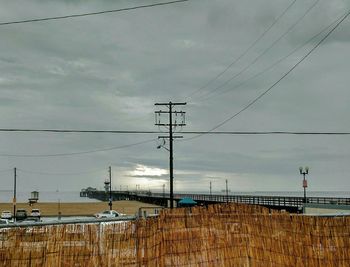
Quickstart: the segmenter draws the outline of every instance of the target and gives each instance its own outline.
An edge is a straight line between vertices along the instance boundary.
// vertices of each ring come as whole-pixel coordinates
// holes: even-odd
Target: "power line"
[[[1,26],[17,24],[21,24],[28,23],[45,21],[56,20],[73,18],[89,16],[95,15],[99,15],[103,14],[120,12],[124,11],[128,11],[145,8],[149,8],[159,6],[160,6],[173,4],[190,1],[188,0],[178,0],[174,1],[164,2],[159,3],[144,5],[137,6],[125,8],[108,10],[93,12],[87,13],[75,14],[60,16],[41,18],[30,19],[24,20],[5,22],[1,22],[0,25]]]
[[[216,76],[212,79],[210,80],[204,85],[192,93],[188,96],[185,98],[190,98],[197,94],[199,92],[206,88],[220,77],[225,73],[243,57],[263,38],[272,28],[285,14],[291,7],[295,4],[296,0],[293,0],[288,6],[273,22],[254,42],[241,54],[221,72]]]
[[[240,87],[250,81],[253,80],[266,72],[270,70],[277,65],[287,58],[289,57],[303,47],[310,43],[315,39],[328,30],[333,25],[337,23],[346,13],[344,13],[340,16],[334,21],[320,31],[304,43],[301,45],[297,47],[285,56],[284,56],[272,64],[268,67],[259,72],[247,79],[238,84],[223,91],[216,95],[217,96],[224,94],[233,89],[236,89]],[[205,101],[214,97],[216,96],[212,96],[207,96],[209,97],[203,99],[202,101]]]
[[[237,73],[233,76],[212,90],[211,90],[207,92],[203,95],[200,97],[204,97],[212,94],[218,90],[219,90],[225,86],[233,80],[239,76],[247,70],[253,65],[261,58],[283,38],[300,23],[305,16],[313,9],[320,0],[316,0],[303,14],[297,21],[293,24],[280,36],[268,47],[261,53],[251,62]]]
[[[266,90],[251,101],[245,106],[240,110],[231,116],[215,126],[206,132],[208,133],[213,131],[217,129],[231,120],[239,115],[253,105],[264,96],[271,90],[280,82],[287,76],[302,62],[317,48],[322,44],[324,40],[326,40],[331,33],[349,16],[350,12],[349,9],[347,12],[341,20],[313,47],[291,68],[280,78]],[[204,133],[193,137],[185,139],[183,140],[189,140],[200,137],[206,133]]]
[[[182,134],[196,135],[195,137],[191,137],[184,140],[190,140],[203,135],[240,135],[316,135],[341,136],[350,135],[350,132],[303,132],[281,131],[219,131],[215,132],[201,131],[185,131],[180,133]],[[139,145],[156,141],[158,139],[149,139],[151,140],[146,140],[136,143],[119,146],[112,147],[87,151],[75,152],[68,153],[46,154],[0,154],[0,157],[22,157],[27,158],[34,157],[38,158],[43,157],[54,157],[73,156],[85,154],[90,154],[94,153],[114,150],[126,148]],[[57,173],[57,175],[73,175],[84,174],[84,173]],[[3,170],[0,170],[0,172],[8,172],[13,170],[11,169],[7,169]],[[29,173],[32,171],[20,170]],[[52,174],[50,173],[37,173],[40,174]],[[83,131],[78,130],[77,133],[81,133]],[[148,133],[140,131],[137,133]],[[74,132],[74,129],[69,131]],[[90,132],[89,130],[84,132]],[[90,172],[85,172],[90,174]],[[31,173],[36,173],[35,171]],[[54,131],[57,132],[57,130]]]
[[[343,132],[331,131],[333,132],[325,131],[319,131],[321,132],[311,131],[308,132],[304,131],[214,131],[209,132],[207,131],[181,131],[181,134],[209,134],[213,135],[218,134],[236,135],[243,134],[251,135],[268,134],[277,134],[310,135],[346,135],[350,134],[350,132]],[[63,129],[0,129],[0,132],[33,132],[56,133],[86,133],[119,134],[161,134],[165,132],[159,131],[127,130],[79,130],[71,129],[67,130]],[[146,142],[156,140],[155,138],[150,140],[146,140]]]
[[[13,169],[2,169],[4,170],[0,170],[0,173],[6,172],[10,172],[11,171],[12,173]],[[0,189],[0,191],[1,191],[1,190]]]
[[[101,172],[106,170],[105,169],[93,170],[89,171],[75,172],[66,173],[68,172],[61,173],[43,172],[39,171],[35,171],[20,169],[17,168],[18,171],[25,173],[33,174],[44,175],[57,175],[61,176],[68,175],[66,176],[74,175],[89,174]]]
[[[2,128],[1,127],[0,132],[36,132],[63,133],[101,133],[122,134],[158,134],[162,132],[160,131],[147,131],[127,130],[88,130],[68,129],[34,129],[8,128]]]
[[[156,141],[156,139],[148,139],[150,140],[146,140],[139,142],[120,146],[116,146],[102,149],[98,149],[94,150],[77,152],[66,153],[48,154],[0,154],[0,157],[55,157],[68,156],[72,156],[86,154],[109,151],[114,150],[126,148],[139,145]]]
[[[214,132],[200,131],[189,131],[185,132],[182,132],[182,134],[198,134],[219,135],[350,135],[350,132],[303,132],[283,131],[218,131]]]

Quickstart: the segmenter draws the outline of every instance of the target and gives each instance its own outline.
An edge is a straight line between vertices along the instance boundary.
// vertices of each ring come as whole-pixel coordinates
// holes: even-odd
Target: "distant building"
[[[85,189],[81,189],[80,193],[80,197],[88,197],[89,193],[92,192],[97,191],[97,190],[96,188],[88,187]]]

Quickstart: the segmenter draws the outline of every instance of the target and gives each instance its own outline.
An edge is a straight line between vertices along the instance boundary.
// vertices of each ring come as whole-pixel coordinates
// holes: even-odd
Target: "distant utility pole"
[[[58,199],[58,220],[61,220],[61,212],[60,203],[60,199]]]
[[[212,194],[212,182],[210,180],[210,197]]]
[[[182,136],[173,136],[173,132],[177,126],[185,126],[185,112],[181,111],[177,111],[173,110],[174,106],[182,106],[187,104],[185,102],[177,103],[172,103],[171,101],[167,103],[155,103],[156,106],[165,106],[169,109],[166,111],[160,110],[155,112],[155,125],[167,127],[169,131],[169,136],[158,136],[158,139],[163,139],[164,141],[163,145],[158,146],[157,149],[162,147],[169,151],[169,164],[170,186],[170,208],[173,209],[173,140],[176,138],[182,138]],[[166,122],[162,122],[161,114],[166,114],[169,116]],[[164,147],[165,139],[169,139],[169,149]]]
[[[226,203],[228,203],[228,181],[226,178]]]
[[[13,203],[13,216],[15,222],[16,220],[16,186],[17,174],[17,170],[15,166],[14,171],[14,188]]]
[[[111,211],[112,209],[112,182],[111,184],[112,173],[111,166],[109,166],[109,206]]]

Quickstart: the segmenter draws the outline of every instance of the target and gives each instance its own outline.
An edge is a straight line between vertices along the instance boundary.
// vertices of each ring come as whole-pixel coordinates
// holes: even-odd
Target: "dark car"
[[[16,220],[23,220],[27,218],[27,211],[24,209],[18,209],[16,212]]]

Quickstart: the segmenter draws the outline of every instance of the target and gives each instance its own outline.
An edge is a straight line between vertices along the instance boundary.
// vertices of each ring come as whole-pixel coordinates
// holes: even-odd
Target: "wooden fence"
[[[117,223],[47,226],[5,229],[0,230],[0,266],[350,266],[350,217],[313,217],[276,212],[270,213],[268,209],[258,206],[232,203],[185,209],[164,210],[158,218]]]

